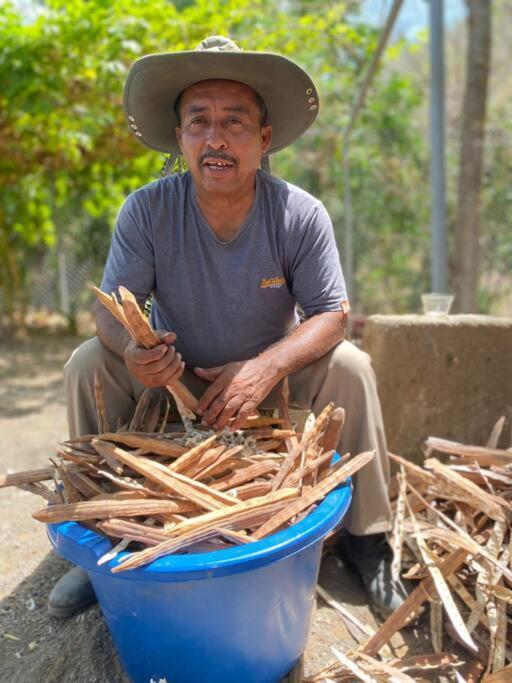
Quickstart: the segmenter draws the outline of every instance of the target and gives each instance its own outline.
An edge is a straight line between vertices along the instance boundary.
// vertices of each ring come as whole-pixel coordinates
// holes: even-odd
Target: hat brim
[[[152,149],[167,153],[180,154],[175,132],[178,122],[174,110],[174,104],[177,97],[183,90],[197,82],[212,79],[232,80],[246,84],[259,94],[265,103],[268,113],[268,123],[272,125],[272,142],[268,153],[273,153],[289,145],[310,127],[318,113],[318,95],[312,80],[297,64],[282,56],[263,52],[208,51],[208,50],[147,55],[136,61],[129,72],[124,91],[124,108],[132,134],[141,142]]]

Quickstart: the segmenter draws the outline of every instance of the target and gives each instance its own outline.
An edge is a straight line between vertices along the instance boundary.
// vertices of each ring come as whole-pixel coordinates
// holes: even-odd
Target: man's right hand
[[[145,386],[151,388],[166,386],[178,380],[184,372],[185,364],[180,355],[172,345],[176,338],[176,333],[158,331],[162,343],[150,349],[139,346],[135,341],[131,340],[124,349],[124,358],[127,368],[134,377]]]

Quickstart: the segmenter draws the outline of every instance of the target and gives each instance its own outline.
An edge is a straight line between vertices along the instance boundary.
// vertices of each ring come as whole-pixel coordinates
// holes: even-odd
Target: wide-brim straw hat
[[[142,143],[152,149],[171,154],[181,154],[174,130],[179,125],[174,109],[175,101],[182,91],[194,84],[207,79],[231,80],[243,83],[253,89],[264,101],[268,112],[267,122],[272,125],[272,141],[268,154],[283,149],[303,134],[311,125],[317,116],[319,106],[318,95],[314,84],[306,72],[292,61],[278,54],[263,52],[243,51],[232,41],[221,36],[213,36],[203,41],[197,50],[147,55],[136,61],[129,72],[124,91],[124,107],[131,133]]]

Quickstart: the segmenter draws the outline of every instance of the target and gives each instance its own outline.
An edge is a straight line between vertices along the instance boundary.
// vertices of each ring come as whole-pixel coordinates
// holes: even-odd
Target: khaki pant
[[[329,401],[346,409],[346,419],[338,449],[340,453],[349,452],[354,455],[367,450],[376,450],[376,458],[354,477],[354,494],[352,504],[343,524],[355,536],[387,531],[390,527],[390,509],[388,495],[389,469],[385,436],[375,379],[368,355],[347,341],[343,341],[325,356],[289,377],[290,403],[304,409],[310,409],[317,415]],[[69,429],[71,437],[98,432],[93,384],[94,370],[99,368],[110,425],[114,429],[118,421],[127,422],[133,413],[134,407],[144,388],[128,371],[123,360],[109,350],[95,337],[85,342],[74,351],[65,367]],[[191,373],[186,371],[181,380],[198,398],[208,384]]]

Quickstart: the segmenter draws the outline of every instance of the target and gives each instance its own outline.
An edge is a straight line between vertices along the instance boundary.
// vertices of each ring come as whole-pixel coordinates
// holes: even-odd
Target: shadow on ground
[[[39,412],[49,403],[65,404],[65,400],[62,375],[63,367],[71,352],[82,340],[76,337],[55,338],[48,335],[42,335],[20,340],[9,339],[0,342],[0,416],[7,418],[21,417]]]
[[[120,665],[107,629],[98,607],[92,607],[83,613],[65,620],[51,618],[46,609],[46,598],[54,582],[69,568],[69,564],[51,551],[31,575],[0,603],[0,631],[3,636],[0,640],[0,682],[5,683],[25,683],[32,681],[39,683],[128,683]]]

